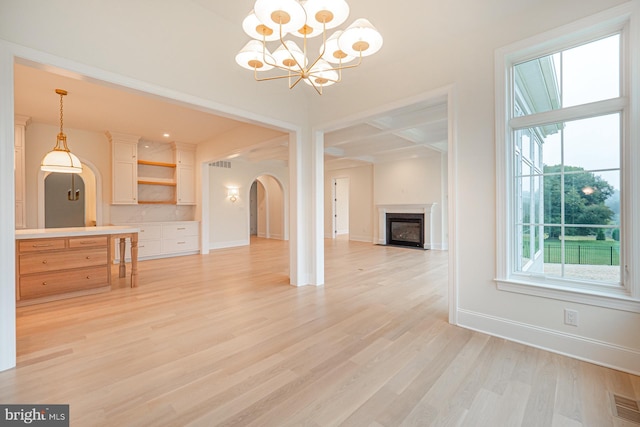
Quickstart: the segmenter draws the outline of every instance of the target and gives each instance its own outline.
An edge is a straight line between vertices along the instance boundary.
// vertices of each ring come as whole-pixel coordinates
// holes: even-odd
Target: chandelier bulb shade
[[[382,47],[383,41],[380,34],[367,19],[359,18],[340,35],[338,42],[339,48],[348,55],[365,57],[374,54]]]
[[[236,62],[244,68],[257,71],[268,71],[274,67],[268,63],[272,64],[276,62],[268,50],[263,51],[263,47],[262,43],[256,40],[250,40],[240,52],[236,56]]]
[[[63,97],[68,93],[64,90],[60,89],[56,89],[56,93],[60,95],[60,131],[57,136],[56,143],[52,151],[46,154],[41,163],[41,170],[50,172],[67,173],[82,173],[82,165],[80,161],[69,149],[67,143],[66,136],[63,131]]]
[[[338,64],[342,63],[343,65],[352,61],[357,58],[354,56],[348,55],[340,49],[338,42],[339,38],[343,31],[339,30],[332,34],[326,42],[325,45],[320,47],[320,53],[324,52],[322,58],[331,63]]]
[[[243,20],[242,27],[245,33],[252,38],[236,56],[236,61],[241,67],[254,71],[254,77],[256,81],[288,79],[290,90],[302,81],[311,86],[321,95],[323,87],[332,85],[342,80],[342,70],[358,67],[362,62],[362,58],[372,55],[381,49],[383,42],[382,36],[367,19],[361,18],[356,20],[344,30],[337,30],[331,34],[327,34],[327,30],[331,30],[345,23],[351,12],[346,0],[256,0],[253,9]],[[311,50],[307,42],[320,39],[319,46],[317,55],[310,55]],[[301,39],[302,47],[290,39],[285,38],[291,36]],[[270,70],[280,71],[276,73],[261,73]],[[267,47],[269,43],[273,43],[271,50]]]
[[[300,2],[296,0],[257,0],[254,6],[254,10],[257,17],[262,23],[269,27],[282,28],[282,35],[298,30],[304,26],[306,21],[306,13]]]
[[[274,26],[268,26],[262,23],[257,17],[253,9],[250,14],[244,19],[242,25],[243,29],[247,35],[256,40],[260,40],[271,41],[278,40],[280,36],[278,32],[273,28],[277,28]]]

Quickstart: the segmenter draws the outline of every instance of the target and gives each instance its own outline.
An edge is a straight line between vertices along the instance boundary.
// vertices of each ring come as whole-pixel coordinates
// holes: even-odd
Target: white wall
[[[231,160],[231,168],[209,167],[209,248],[213,249],[245,245],[249,245],[250,195],[251,184],[259,177],[270,174],[273,178],[260,179],[268,199],[272,197],[271,192],[276,193],[273,202],[269,199],[269,206],[264,208],[269,210],[270,223],[263,222],[268,217],[262,213],[260,207],[260,186],[258,192],[259,196],[258,211],[258,232],[260,236],[262,227],[271,231],[272,226],[277,238],[288,239],[284,224],[286,216],[286,204],[280,188],[271,188],[278,185],[275,179],[282,183],[284,194],[288,193],[288,168],[272,162],[250,163],[237,160]],[[239,191],[239,196],[234,203],[227,197],[227,187],[237,187]]]
[[[324,188],[324,234],[325,238],[332,238],[332,183],[334,178],[349,178],[349,240],[368,242],[373,242],[373,213],[374,208],[373,197],[373,165],[367,164],[360,167],[325,171]]]

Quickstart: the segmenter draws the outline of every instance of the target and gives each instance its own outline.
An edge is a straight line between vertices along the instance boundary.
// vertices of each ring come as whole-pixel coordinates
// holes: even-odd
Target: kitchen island
[[[121,253],[125,248],[125,239],[131,239],[131,287],[137,287],[138,228],[126,226],[98,226],[96,227],[81,227],[34,229],[21,229],[15,231],[16,245],[16,299],[19,306],[90,294],[109,291],[111,287],[111,264],[113,257],[113,239],[119,239]],[[119,272],[119,277],[125,277],[127,268],[121,256]]]

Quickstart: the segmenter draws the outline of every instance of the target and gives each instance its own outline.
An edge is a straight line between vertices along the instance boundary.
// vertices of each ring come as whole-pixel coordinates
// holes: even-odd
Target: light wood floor
[[[613,417],[607,392],[640,399],[640,378],[449,325],[447,321],[447,253],[387,247],[344,241],[326,241],[326,286],[297,288],[288,286],[288,243],[255,239],[249,247],[215,251],[209,255],[140,262],[140,287],[131,290],[123,279],[117,279],[113,292],[17,309],[18,368],[0,373],[0,403],[70,403],[71,426],[201,426],[224,425],[251,426],[398,426],[638,426]]]

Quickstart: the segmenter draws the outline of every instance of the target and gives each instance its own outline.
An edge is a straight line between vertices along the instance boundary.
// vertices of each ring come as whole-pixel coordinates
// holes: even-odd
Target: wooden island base
[[[138,283],[137,257],[138,253],[138,229],[133,227],[110,226],[100,227],[16,230],[16,300],[18,306],[36,304],[61,299],[110,291],[111,287],[111,265],[113,258],[113,239],[119,239],[121,252],[125,250],[125,239],[129,238],[131,242],[131,287],[136,287]],[[119,277],[126,277],[126,266],[122,257],[119,268]]]

